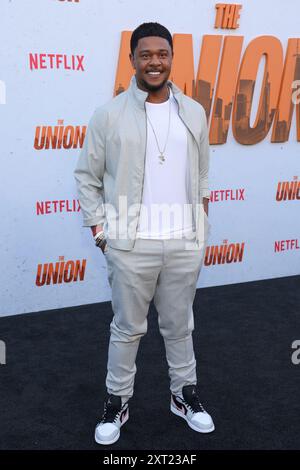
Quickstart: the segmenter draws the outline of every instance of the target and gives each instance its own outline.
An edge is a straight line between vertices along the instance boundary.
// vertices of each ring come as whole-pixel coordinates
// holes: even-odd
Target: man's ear
[[[132,55],[130,52],[129,57],[130,61],[133,68],[135,69],[136,67],[135,66],[133,53]]]

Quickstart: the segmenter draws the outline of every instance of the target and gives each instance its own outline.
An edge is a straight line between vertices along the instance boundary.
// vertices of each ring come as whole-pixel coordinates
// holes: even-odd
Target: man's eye
[[[146,54],[142,55],[143,60],[144,59],[147,59],[149,56]]]

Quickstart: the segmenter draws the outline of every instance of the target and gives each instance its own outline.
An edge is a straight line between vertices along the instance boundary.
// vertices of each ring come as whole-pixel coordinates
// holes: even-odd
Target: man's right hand
[[[93,235],[94,237],[99,231],[100,233],[103,229],[103,226],[101,225],[96,225],[91,227]],[[106,250],[106,246],[107,244],[105,239],[105,242],[100,246],[99,246],[103,254]]]
[[[93,236],[97,235],[95,234],[103,230],[103,226],[101,225],[94,225],[96,226],[91,226],[91,231],[92,229]]]

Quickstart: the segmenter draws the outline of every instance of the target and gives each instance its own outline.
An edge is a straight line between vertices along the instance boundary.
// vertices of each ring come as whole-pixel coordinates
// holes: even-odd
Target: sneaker
[[[175,414],[185,419],[190,427],[197,432],[206,433],[212,432],[215,429],[213,421],[211,417],[205,410],[200,402],[196,389],[196,385],[188,385],[182,388],[182,397],[171,394],[171,411]]]
[[[120,396],[109,395],[104,405],[104,412],[100,422],[96,425],[95,434],[95,440],[98,444],[107,445],[115,443],[119,439],[120,435],[120,429],[122,425],[126,423],[129,418],[129,411],[128,402],[122,406],[122,401]]]

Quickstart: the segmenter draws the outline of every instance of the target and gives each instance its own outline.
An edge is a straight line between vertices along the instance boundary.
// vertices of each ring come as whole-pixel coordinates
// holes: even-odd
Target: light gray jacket
[[[83,226],[92,226],[103,223],[106,234],[108,245],[118,249],[131,250],[134,245],[136,231],[139,219],[140,206],[142,201],[147,132],[145,104],[148,93],[137,87],[136,79],[133,75],[129,88],[125,91],[112,99],[106,104],[96,109],[90,121],[82,150],[80,154],[74,174],[76,180],[79,199],[83,217]],[[196,239],[199,244],[206,240],[208,231],[210,225],[203,209],[203,197],[209,197],[210,193],[208,187],[209,153],[208,133],[206,115],[203,107],[196,101],[188,97],[170,80],[167,84],[171,87],[178,106],[179,115],[188,131],[189,194],[192,205],[194,222],[196,230]],[[111,228],[113,223],[118,225],[118,237],[110,236]]]

